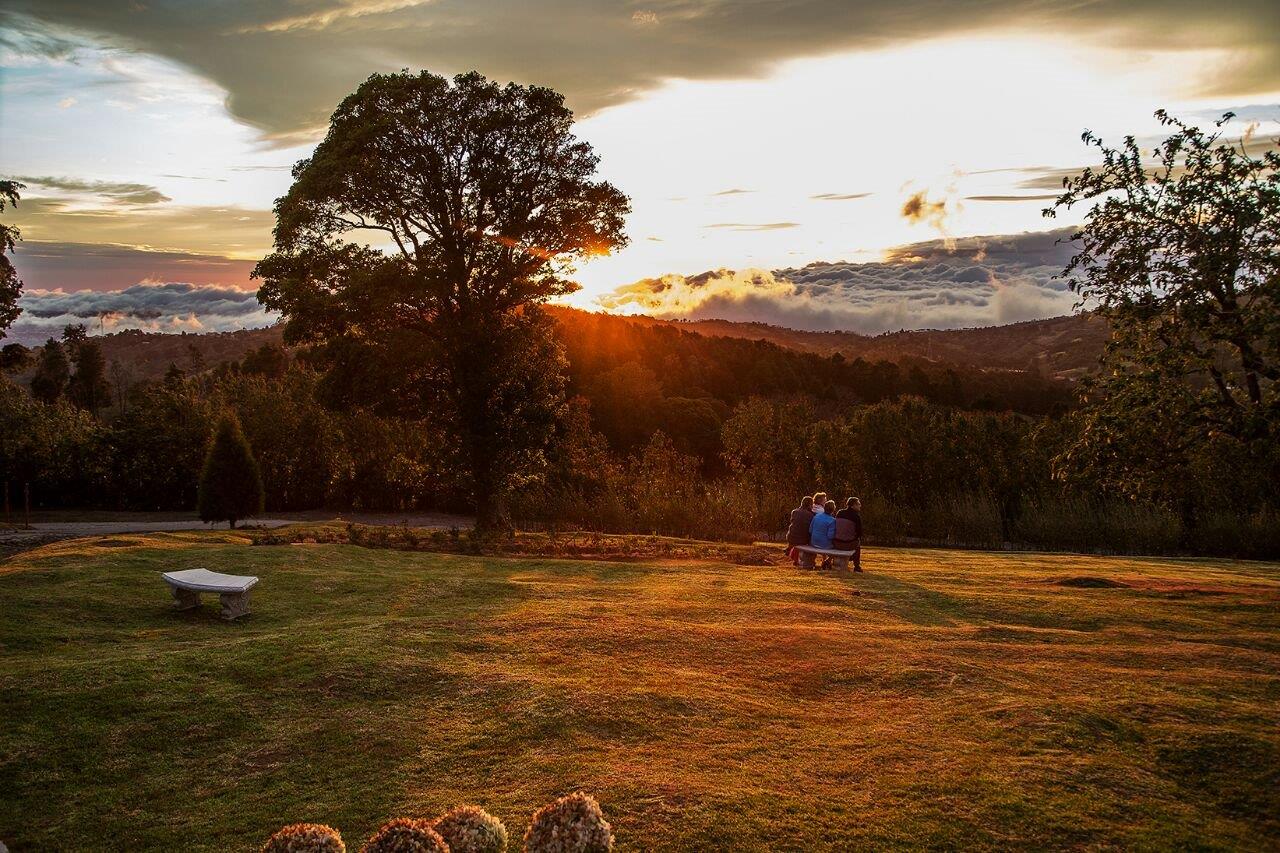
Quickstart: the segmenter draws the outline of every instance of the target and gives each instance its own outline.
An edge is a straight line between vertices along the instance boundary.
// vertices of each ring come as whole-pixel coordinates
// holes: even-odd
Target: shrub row
[[[502,853],[508,849],[508,833],[502,821],[477,806],[461,806],[434,820],[395,818],[382,825],[360,848],[361,853]],[[524,850],[528,853],[606,853],[612,849],[614,839],[611,829],[595,799],[584,792],[575,792],[546,805],[534,813],[524,837]],[[345,853],[346,848],[338,830],[323,824],[300,823],[286,826],[270,837],[263,848],[263,853]]]

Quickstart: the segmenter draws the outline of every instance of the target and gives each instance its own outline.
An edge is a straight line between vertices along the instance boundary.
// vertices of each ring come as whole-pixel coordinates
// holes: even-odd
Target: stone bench
[[[794,546],[800,554],[800,568],[813,568],[815,564],[815,557],[820,555],[824,557],[832,557],[834,568],[848,570],[849,560],[853,557],[855,552],[851,550],[822,549],[807,545]]]
[[[205,569],[192,569],[165,573],[162,578],[170,586],[174,601],[174,608],[183,612],[200,606],[200,593],[217,593],[220,597],[222,619],[231,620],[249,613],[250,589],[259,582],[257,577],[228,575],[209,571]]]

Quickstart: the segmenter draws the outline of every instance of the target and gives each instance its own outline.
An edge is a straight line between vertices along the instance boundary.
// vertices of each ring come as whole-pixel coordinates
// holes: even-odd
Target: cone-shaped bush
[[[263,847],[263,853],[345,853],[345,846],[339,833],[330,826],[319,824],[300,823],[287,826],[273,834]]]
[[[227,521],[233,529],[237,520],[253,516],[263,511],[264,491],[259,467],[235,415],[229,412],[220,417],[206,456],[199,484],[198,499],[198,511],[200,519],[207,522]]]
[[[612,849],[613,839],[610,824],[605,820],[597,801],[585,792],[576,792],[545,806],[534,814],[524,838],[525,850],[529,853],[603,853]]]
[[[362,846],[361,853],[450,853],[450,848],[428,821],[405,818],[397,818],[386,823]]]
[[[478,807],[469,805],[455,808],[436,820],[433,826],[449,846],[451,853],[504,853],[508,846],[508,833],[502,821]]]

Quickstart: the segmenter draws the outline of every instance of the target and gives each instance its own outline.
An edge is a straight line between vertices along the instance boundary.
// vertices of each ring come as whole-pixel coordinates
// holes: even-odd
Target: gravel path
[[[152,520],[143,515],[132,518],[128,513],[119,513],[117,518],[107,521],[77,521],[73,519],[33,523],[29,529],[0,529],[0,545],[20,546],[63,539],[130,533],[142,533],[210,529],[210,525],[196,519]],[[252,519],[245,523],[252,526],[273,528],[295,523],[338,520],[374,525],[403,525],[427,529],[470,528],[475,520],[468,516],[428,513],[401,514],[381,513],[363,513],[337,514],[317,512],[307,512],[273,517]],[[225,529],[225,525],[218,525],[219,529]]]

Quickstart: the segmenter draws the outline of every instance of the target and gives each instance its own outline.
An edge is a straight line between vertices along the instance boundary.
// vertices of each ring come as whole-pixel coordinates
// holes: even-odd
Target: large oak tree
[[[330,401],[437,420],[456,438],[458,457],[474,488],[480,527],[506,526],[505,498],[513,487],[537,471],[563,400],[563,359],[539,303],[577,288],[570,278],[576,261],[623,246],[628,200],[617,188],[594,177],[598,160],[590,146],[572,135],[573,117],[558,93],[543,87],[495,84],[475,72],[454,77],[405,73],[372,76],[333,114],[328,134],[311,158],[296,164],[291,191],[277,202],[276,251],[258,265],[261,301],[287,318],[286,340],[312,345],[329,370],[326,386]]]

